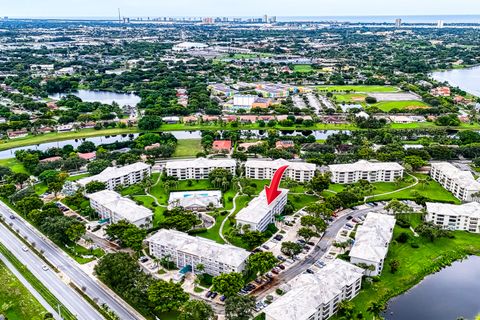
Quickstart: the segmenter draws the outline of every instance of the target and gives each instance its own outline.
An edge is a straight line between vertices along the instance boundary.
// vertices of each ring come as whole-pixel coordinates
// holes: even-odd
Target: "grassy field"
[[[365,317],[368,313],[366,310],[373,301],[377,302],[386,303],[389,299],[402,293],[409,289],[421,281],[426,275],[437,272],[443,267],[456,260],[460,259],[464,256],[473,254],[480,255],[480,235],[463,232],[453,232],[454,238],[441,238],[431,242],[426,239],[419,237],[412,240],[419,245],[419,248],[412,248],[409,243],[402,244],[395,241],[390,244],[389,251],[386,260],[384,269],[380,277],[380,281],[369,284],[365,282],[362,290],[358,296],[352,300],[356,310],[362,312],[365,319],[371,319],[372,315]],[[395,259],[401,262],[398,271],[394,274],[390,273],[389,262]],[[401,233],[405,232],[413,236],[410,230],[396,227],[394,231],[394,239]]]
[[[174,155],[173,153],[173,157],[193,157],[197,154],[204,151],[201,145],[201,140],[199,139],[185,139],[183,140],[178,140],[178,143]]]
[[[2,166],[10,168],[13,172],[18,173],[27,173],[26,169],[25,168],[22,163],[20,163],[17,159],[13,158],[8,158],[10,159],[1,159],[0,162],[0,166]]]
[[[47,312],[44,308],[13,274],[7,268],[1,261],[0,263],[0,282],[3,286],[0,286],[0,305],[2,309],[1,313],[10,320],[20,320],[27,319],[38,320],[43,319],[43,315]]]
[[[293,70],[294,72],[303,73],[310,73],[316,70],[310,65],[306,65],[302,64],[300,65],[295,65],[293,66]]]
[[[366,94],[362,94],[355,93],[351,94],[335,94],[333,98],[333,100],[337,102],[338,103],[347,102],[360,103],[364,103],[367,96]]]
[[[345,92],[347,91],[364,93],[381,92],[400,92],[399,88],[392,86],[372,86],[352,85],[346,85],[342,86],[321,86],[317,87],[317,90],[325,92],[325,91],[330,92]]]
[[[426,103],[419,101],[411,100],[413,101],[387,101],[379,102],[375,104],[372,105],[382,110],[387,112],[393,109],[398,109],[400,110],[411,107],[414,108],[420,107],[418,108],[429,108],[430,106]]]
[[[88,173],[83,173],[85,174],[81,174],[73,176],[69,176],[67,179],[67,181],[76,181],[89,176],[91,175]]]

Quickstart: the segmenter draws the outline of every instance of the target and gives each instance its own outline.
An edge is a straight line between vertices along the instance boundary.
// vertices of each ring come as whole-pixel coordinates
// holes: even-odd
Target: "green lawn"
[[[2,309],[1,313],[10,320],[21,320],[26,319],[39,320],[43,319],[43,315],[47,312],[45,309],[23,285],[8,269],[1,261],[0,263],[0,283],[2,284],[0,287],[0,305]]]
[[[203,149],[201,145],[201,140],[199,139],[185,139],[183,140],[178,140],[178,143],[174,155],[173,153],[173,157],[195,157],[197,153],[203,152]]]
[[[1,159],[0,162],[0,166],[2,166],[10,168],[13,172],[18,173],[28,173],[22,163],[20,163],[17,159],[13,158],[8,158],[10,159]],[[0,147],[2,146],[0,143]]]
[[[35,184],[34,188],[36,193],[39,195],[41,195],[48,191],[48,187],[45,182],[40,182],[42,183]]]
[[[302,64],[300,65],[295,65],[293,66],[293,70],[294,72],[303,73],[310,73],[316,70],[310,65],[306,65]]]
[[[409,243],[402,244],[395,241],[390,244],[389,250],[383,271],[380,277],[380,281],[370,284],[364,281],[362,290],[358,296],[352,300],[356,310],[361,312],[365,315],[369,314],[366,310],[373,301],[386,303],[389,299],[402,293],[419,283],[426,275],[433,273],[448,265],[452,262],[465,256],[475,254],[480,256],[480,235],[463,232],[453,232],[454,238],[441,238],[432,242],[420,237],[413,240],[419,244],[419,248],[412,248]],[[395,274],[390,273],[389,262],[395,259],[401,263],[398,270]],[[403,229],[397,226],[394,231],[394,239],[402,232],[406,232],[412,236],[411,230]],[[371,319],[371,317],[365,317],[365,319]]]
[[[397,109],[401,110],[405,108],[413,107],[420,108],[425,108],[425,107],[429,108],[430,106],[426,103],[422,101],[417,101],[414,100],[410,101],[382,101],[372,105],[376,107],[377,107],[383,111],[387,112],[393,109]]]
[[[364,93],[379,92],[400,92],[399,88],[392,86],[374,86],[352,85],[345,85],[341,86],[321,86],[317,87],[317,90],[325,92],[325,91],[332,92],[344,92],[348,91]]]
[[[69,176],[67,179],[67,181],[76,181],[86,177],[88,177],[91,175],[88,173],[83,173],[85,174],[81,174],[73,176]]]

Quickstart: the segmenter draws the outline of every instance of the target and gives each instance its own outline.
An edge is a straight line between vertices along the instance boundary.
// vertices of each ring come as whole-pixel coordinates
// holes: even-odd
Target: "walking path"
[[[238,196],[242,193],[242,187],[239,181],[237,184],[239,188],[239,190],[235,195],[232,201],[233,201],[233,206],[228,215],[223,220],[219,229],[219,236],[228,244],[232,244],[224,237],[223,233],[223,229],[225,224],[228,219],[236,210],[236,200]]]
[[[364,201],[365,203],[368,199],[381,196],[392,194],[406,190],[416,186],[419,182],[419,179],[416,177],[408,173],[406,173],[414,179],[414,183],[408,186],[392,191],[381,194],[373,195],[364,197]]]
[[[167,205],[163,205],[159,203],[157,198],[148,192],[151,187],[155,187],[160,181],[161,176],[160,174],[154,184],[150,187],[148,187],[144,189],[145,193],[145,196],[149,197],[153,199],[157,206],[162,207],[167,207]]]

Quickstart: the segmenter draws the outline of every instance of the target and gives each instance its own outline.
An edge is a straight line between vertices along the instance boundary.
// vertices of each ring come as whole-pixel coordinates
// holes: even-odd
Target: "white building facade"
[[[268,225],[275,222],[275,215],[281,214],[287,202],[288,190],[286,189],[279,189],[281,193],[269,205],[267,201],[265,190],[262,191],[259,196],[250,201],[247,207],[240,210],[235,216],[237,225],[242,226],[248,225],[251,231],[264,231],[267,229]]]
[[[125,220],[141,228],[148,229],[152,228],[153,216],[153,212],[145,207],[137,205],[135,202],[130,199],[122,197],[116,192],[109,190],[104,190],[88,195],[90,202],[90,206],[98,213],[101,220],[107,220],[111,223],[116,223],[122,220]]]
[[[370,162],[365,160],[361,160],[351,164],[345,164],[329,165],[329,169],[332,175],[330,180],[334,183],[344,184],[355,183],[362,179],[370,182],[393,182],[398,178],[403,178],[404,169],[400,164],[392,162]]]
[[[207,190],[203,191],[194,191],[172,192],[170,194],[168,202],[168,210],[177,207],[181,207],[188,210],[195,211],[206,211],[208,207],[218,208],[222,208],[222,195],[221,191],[217,190]]]
[[[373,270],[366,270],[364,274],[371,276],[376,276],[380,274],[383,268],[385,258],[388,252],[388,247],[392,239],[394,226],[396,221],[394,217],[388,215],[371,212],[368,213],[364,222],[357,229],[355,237],[355,241],[349,253],[351,263],[356,264],[364,264],[372,267]]]
[[[105,183],[108,190],[114,190],[118,186],[127,186],[138,183],[151,175],[151,166],[146,164],[142,162],[138,162],[126,166],[115,168],[117,167],[109,167],[107,168],[99,174],[94,176],[84,178],[77,181],[77,185],[78,184],[83,187],[90,182],[97,181]]]
[[[313,274],[301,274],[292,280],[286,285],[288,291],[270,304],[263,310],[266,316],[266,320],[324,320],[329,318],[337,312],[339,304],[343,301],[353,299],[359,292],[361,288],[361,283],[364,270],[340,259],[335,259],[317,272]]]
[[[196,268],[201,263],[204,267],[203,272],[215,276],[223,273],[240,272],[245,268],[246,261],[250,253],[243,249],[229,245],[223,245],[211,240],[199,237],[194,237],[179,231],[167,229],[162,229],[145,240],[149,244],[150,254],[158,258],[167,258],[174,263],[180,269],[190,265],[193,272],[197,272]]]
[[[433,180],[434,180],[441,184],[445,189],[449,191],[457,198],[463,201],[476,201],[477,197],[473,195],[480,191],[480,183],[476,181],[471,172],[467,171],[462,171],[451,164],[446,162],[440,163],[432,163],[430,174]]]
[[[278,168],[287,165],[288,167],[282,177],[287,178],[299,182],[308,182],[314,177],[317,165],[303,162],[295,162],[287,161],[283,159],[280,159],[272,161],[248,160],[245,164],[245,169],[246,177],[252,179],[258,179],[262,180],[267,179],[271,179]]]
[[[458,205],[439,203],[426,203],[427,212],[426,219],[427,222],[431,222],[436,225],[448,230],[460,230],[475,233],[480,233],[480,203],[476,202],[470,202],[462,205]]]
[[[236,160],[226,159],[214,159],[198,158],[193,160],[188,160],[170,161],[166,163],[165,169],[168,176],[172,176],[176,177],[180,180],[194,179],[195,180],[208,179],[209,173],[213,170],[217,168],[222,168],[230,171],[232,175],[235,175],[236,164]]]

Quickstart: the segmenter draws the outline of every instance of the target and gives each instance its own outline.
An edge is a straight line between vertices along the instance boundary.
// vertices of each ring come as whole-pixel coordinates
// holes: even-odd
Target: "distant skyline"
[[[21,17],[117,17],[117,8],[121,8],[122,16],[130,17],[197,16],[260,16],[264,14],[279,16],[396,16],[419,15],[480,15],[480,1],[470,0],[332,0],[298,0],[294,1],[274,0],[178,0],[172,1],[164,0],[43,0],[0,0],[0,16]]]

